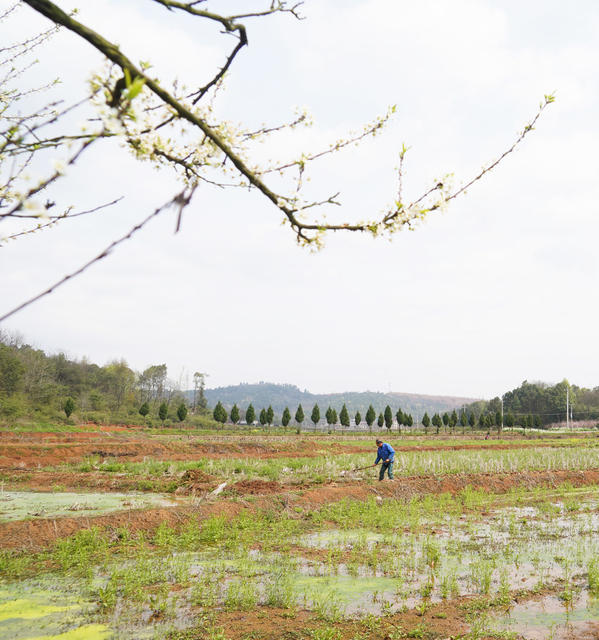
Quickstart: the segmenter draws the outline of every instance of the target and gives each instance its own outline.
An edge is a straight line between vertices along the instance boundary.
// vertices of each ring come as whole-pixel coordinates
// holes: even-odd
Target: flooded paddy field
[[[421,638],[598,638],[599,631],[599,450],[594,437],[529,440],[468,440],[423,438],[404,442],[389,438],[398,451],[396,480],[378,483],[371,473],[351,471],[375,458],[367,440],[346,436],[329,456],[332,439],[316,435],[302,451],[301,440],[240,436],[216,439],[193,436],[188,459],[161,458],[165,449],[183,456],[183,437],[136,433],[114,433],[110,437],[144,442],[145,456],[100,456],[83,450],[79,458],[37,468],[0,468],[0,639],[124,639],[145,638],[240,640],[275,638],[326,640]],[[27,448],[29,435],[15,434],[22,437],[19,446]],[[146,482],[148,489],[122,490]],[[220,453],[203,455],[206,446]],[[157,443],[156,457],[146,454]]]

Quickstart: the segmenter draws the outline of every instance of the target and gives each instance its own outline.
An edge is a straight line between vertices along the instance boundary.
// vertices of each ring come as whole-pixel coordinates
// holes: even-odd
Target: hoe
[[[345,476],[347,472],[348,473],[352,473],[363,470],[371,468],[377,466],[373,464],[364,467],[356,468],[350,471],[343,470],[340,474],[341,476]]]

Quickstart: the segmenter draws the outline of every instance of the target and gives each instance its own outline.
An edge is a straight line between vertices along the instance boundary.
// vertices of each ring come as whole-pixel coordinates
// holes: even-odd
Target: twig
[[[166,209],[174,205],[178,208],[179,215],[184,207],[188,205],[194,192],[194,187],[189,191],[186,190],[180,193],[171,200],[154,211],[142,221],[136,225],[126,234],[113,242],[96,256],[87,262],[75,271],[67,275],[53,284],[45,290],[14,308],[0,317],[0,323],[34,302],[48,295],[67,282],[82,273],[95,263],[106,257],[120,244],[131,238],[134,234],[140,230],[149,222],[156,217]]]

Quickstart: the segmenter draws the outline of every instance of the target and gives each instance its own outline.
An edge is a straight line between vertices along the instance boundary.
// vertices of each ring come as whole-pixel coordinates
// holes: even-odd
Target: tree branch
[[[545,96],[545,101],[531,122],[519,135],[513,144],[492,163],[454,192],[448,193],[447,186],[440,181],[407,206],[402,201],[403,158],[405,149],[400,153],[400,167],[398,173],[398,200],[381,216],[365,222],[330,224],[325,222],[304,222],[297,216],[301,211],[323,204],[330,204],[329,200],[298,205],[299,198],[288,198],[276,193],[263,179],[263,175],[297,166],[301,172],[297,187],[300,187],[305,163],[337,151],[369,135],[374,135],[385,123],[390,114],[378,120],[362,134],[338,142],[321,152],[304,155],[298,160],[263,170],[251,168],[243,158],[235,141],[228,137],[219,125],[211,126],[204,116],[193,110],[134,65],[116,45],[68,15],[50,0],[22,0],[30,7],[84,39],[132,78],[141,80],[146,88],[165,106],[171,110],[171,115],[164,121],[145,132],[151,132],[166,124],[177,120],[188,123],[202,132],[204,138],[198,147],[211,144],[225,156],[220,168],[229,160],[249,187],[257,189],[280,210],[296,234],[298,241],[319,244],[323,231],[355,231],[368,232],[376,236],[383,232],[392,233],[404,225],[411,226],[412,222],[439,208],[444,204],[460,195],[494,168],[517,147],[532,129],[546,106],[553,101],[553,96]],[[270,9],[260,12],[226,16],[199,9],[200,1],[182,2],[175,0],[152,0],[168,9],[182,11],[194,16],[217,22],[229,33],[235,33],[239,40],[223,66],[208,84],[188,96],[193,97],[192,106],[204,96],[209,89],[217,84],[247,41],[245,26],[235,20],[268,15],[279,12],[289,12],[297,17],[298,4],[288,7],[286,2],[273,0]],[[197,156],[197,163],[186,162],[189,156],[183,152],[180,157],[167,152],[159,154],[186,171],[202,166],[203,156]],[[436,201],[430,202],[433,196],[439,196]],[[117,117],[122,118],[124,112],[120,111]]]
[[[0,318],[0,323],[33,303],[48,295],[67,282],[82,273],[94,264],[106,257],[120,244],[128,240],[154,218],[161,214],[163,211],[171,206],[176,206],[178,210],[178,219],[180,219],[183,209],[190,203],[194,190],[192,189],[180,193],[168,202],[157,209],[135,226],[125,235],[114,241],[96,256],[77,269],[53,284],[45,290],[2,315]]]

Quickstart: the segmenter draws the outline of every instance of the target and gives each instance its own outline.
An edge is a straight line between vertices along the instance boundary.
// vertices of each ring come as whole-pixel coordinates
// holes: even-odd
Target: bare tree
[[[205,388],[205,379],[208,374],[200,372],[195,372],[193,378],[194,382],[193,405],[193,412],[196,412],[197,408],[204,409],[207,407],[207,403],[204,392]]]

